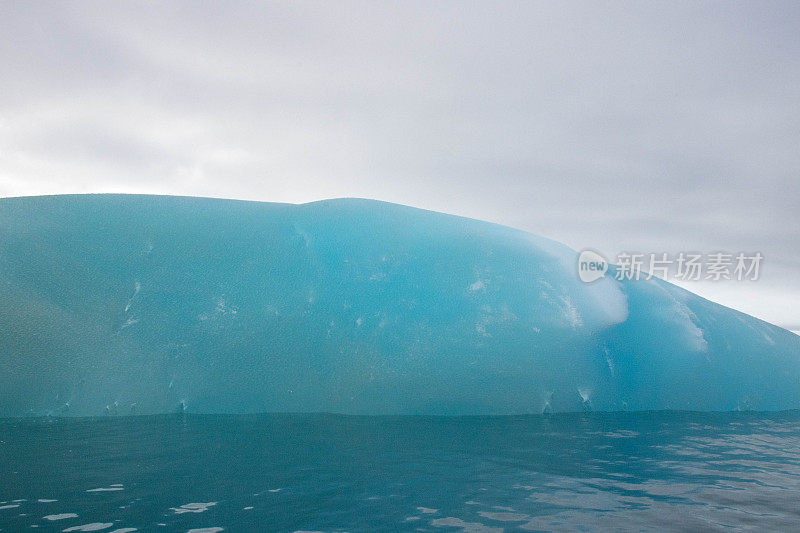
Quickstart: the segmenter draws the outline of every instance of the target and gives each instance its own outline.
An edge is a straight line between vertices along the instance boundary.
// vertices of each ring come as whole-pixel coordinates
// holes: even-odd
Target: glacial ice
[[[513,414],[590,410],[772,410],[800,408],[800,336],[657,280],[619,281],[609,277],[591,284],[581,283],[576,272],[576,252],[561,244],[517,230],[485,222],[369,200],[342,199],[295,205],[178,197],[115,195],[81,195],[0,199],[0,416],[149,414],[184,411],[199,413],[328,412],[359,414]]]

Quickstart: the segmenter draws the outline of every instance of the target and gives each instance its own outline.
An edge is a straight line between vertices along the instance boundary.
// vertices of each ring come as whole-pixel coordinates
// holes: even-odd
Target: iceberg
[[[776,410],[800,408],[800,336],[712,302],[661,280],[616,280],[610,275],[588,285],[577,278],[577,252],[554,241],[496,224],[372,200],[338,199],[299,205],[198,198],[127,195],[68,195],[0,199],[0,416],[70,416],[172,413],[326,412],[360,414],[486,415],[595,410]]]

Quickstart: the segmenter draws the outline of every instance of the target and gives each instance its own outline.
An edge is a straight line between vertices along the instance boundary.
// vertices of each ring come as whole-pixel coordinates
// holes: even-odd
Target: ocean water
[[[80,419],[0,419],[0,531],[190,531],[396,531],[691,530],[744,529],[791,530],[800,528],[800,414],[651,412],[612,414],[593,413],[511,417],[359,417],[328,415],[174,415]]]

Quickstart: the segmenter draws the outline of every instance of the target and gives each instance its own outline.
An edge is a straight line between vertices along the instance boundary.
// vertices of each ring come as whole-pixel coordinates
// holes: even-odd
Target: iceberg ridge
[[[376,201],[345,199],[294,205],[195,198],[122,195],[79,195],[0,199],[0,416],[130,414],[162,413],[183,410],[202,413],[329,412],[360,414],[512,414],[592,410],[775,410],[800,408],[800,336],[712,302],[660,280],[580,282],[575,269],[577,254],[566,246],[525,232],[485,222]]]

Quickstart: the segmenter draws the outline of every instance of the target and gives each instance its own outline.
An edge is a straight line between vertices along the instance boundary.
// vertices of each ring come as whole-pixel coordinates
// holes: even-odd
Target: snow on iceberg
[[[552,241],[499,225],[376,201],[348,199],[297,205],[158,196],[90,195],[0,199],[0,416],[165,413],[334,412],[360,414],[509,414],[560,411],[682,409],[690,410],[781,409],[800,408],[800,336],[719,305],[662,281],[615,281],[611,276],[588,285],[576,275],[576,252]]]

